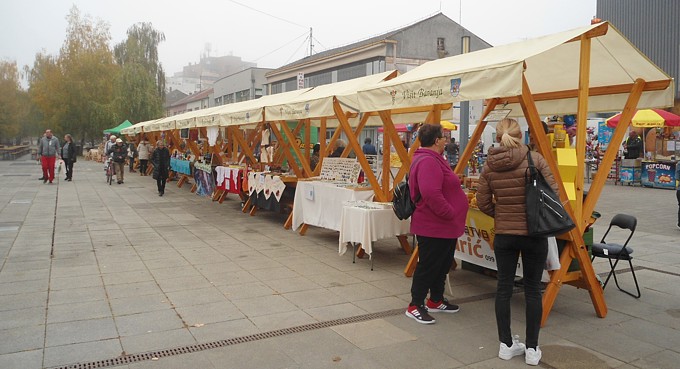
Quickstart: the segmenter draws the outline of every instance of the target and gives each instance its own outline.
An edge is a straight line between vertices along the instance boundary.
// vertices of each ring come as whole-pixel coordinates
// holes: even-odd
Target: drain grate
[[[394,316],[401,315],[405,312],[402,308],[366,314],[350,317],[287,328],[228,339],[174,348],[129,355],[103,360],[82,363],[78,363],[65,366],[53,367],[53,369],[89,369],[102,368],[135,363],[145,361],[183,354],[191,353],[245,343],[297,333],[336,326],[367,321]],[[493,298],[496,293],[488,293],[454,300],[458,304]],[[520,289],[515,289],[516,293]]]
[[[289,328],[282,329],[239,337],[169,349],[160,350],[137,354],[123,356],[110,359],[81,363],[72,364],[67,366],[55,367],[55,369],[88,369],[101,368],[134,363],[144,361],[183,354],[197,352],[217,348],[282,336],[295,333],[299,333],[318,329],[388,317],[403,314],[404,309],[395,309],[386,311],[315,323]]]

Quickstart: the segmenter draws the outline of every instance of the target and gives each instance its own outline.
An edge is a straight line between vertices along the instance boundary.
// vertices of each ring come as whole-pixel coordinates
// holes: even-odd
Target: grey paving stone
[[[74,288],[97,287],[103,287],[103,283],[100,275],[96,274],[91,275],[81,276],[54,277],[54,275],[50,280],[50,290],[61,290]]]
[[[225,358],[229,358],[230,365],[236,368],[247,369],[256,369],[265,368],[272,369],[295,368],[297,363],[288,356],[269,344],[268,340],[263,340],[211,350],[206,351],[205,354],[216,367],[223,367]],[[266,356],[261,354],[266,352]]]
[[[128,272],[141,271],[147,271],[147,267],[143,262],[139,261],[132,261],[128,260],[123,262],[100,262],[99,265],[101,273],[104,274]]]
[[[234,304],[225,301],[223,302],[218,302],[199,304],[191,306],[177,307],[176,310],[184,322],[191,327],[197,325],[227,321],[239,319],[243,319],[245,316]]]
[[[51,273],[51,278],[61,278],[78,276],[97,275],[100,273],[99,269],[97,265],[86,265],[84,266],[65,266],[53,267]]]
[[[305,309],[339,304],[347,302],[348,300],[326,289],[318,288],[318,289],[287,293],[282,295],[289,301],[300,308]]]
[[[0,330],[22,327],[27,327],[40,325],[45,323],[45,307],[33,307],[31,308],[27,308],[12,310],[0,311]]]
[[[102,278],[104,282],[107,286],[111,285],[120,284],[125,284],[148,281],[153,281],[154,279],[152,275],[148,271],[144,270],[138,270],[136,271],[122,272],[107,274],[102,274]]]
[[[107,339],[88,342],[51,347],[45,348],[45,354],[44,363],[45,367],[49,367],[63,365],[88,362],[98,360],[104,360],[119,357],[122,353],[122,348],[119,339]]]
[[[114,299],[137,296],[154,295],[162,294],[162,290],[155,281],[145,281],[143,282],[139,282],[124,284],[107,285],[106,289],[106,293],[109,298]]]
[[[115,322],[120,336],[130,336],[163,331],[167,331],[184,328],[184,323],[177,313],[174,309],[168,309],[164,310],[159,310],[151,312],[119,316],[116,317]]]
[[[281,296],[274,295],[272,296],[267,296],[244,299],[232,300],[239,310],[249,317],[253,317],[265,315],[296,310],[296,306]]]
[[[17,282],[0,283],[0,295],[10,295],[27,293],[34,292],[40,292],[47,291],[48,287],[47,279],[42,279],[40,280],[16,281]]]
[[[23,351],[40,350],[44,347],[45,325],[36,325],[32,326],[27,326],[0,330],[0,336],[2,336],[0,348],[0,358],[4,355],[5,354],[14,353]],[[0,363],[3,361],[0,359]]]
[[[165,349],[170,348],[181,347],[195,344],[197,341],[187,329],[179,329],[167,330],[160,332],[155,332],[121,337],[121,342],[126,353],[131,354]]]
[[[118,337],[118,334],[113,319],[110,317],[106,318],[94,319],[59,323],[48,324],[46,332],[46,347],[58,346],[84,342],[105,340]]]
[[[0,311],[14,310],[38,307],[45,309],[47,305],[47,298],[48,294],[46,290],[41,292],[37,292],[20,294],[10,295],[0,295]]]
[[[207,288],[178,291],[165,293],[175,307],[181,307],[199,305],[217,302],[227,302],[227,297],[215,287],[209,287]]]
[[[114,299],[109,300],[114,316],[116,317],[125,315],[141,313],[167,309],[171,308],[171,304],[165,295],[161,294],[150,295],[136,296]]]
[[[285,328],[289,328],[318,322],[319,321],[303,311],[295,310],[293,311],[285,312],[253,317],[249,319],[262,331],[271,331]]]
[[[145,361],[131,364],[127,367],[130,369],[175,369],[196,368],[215,369],[224,368],[224,362],[219,365],[214,365],[210,358],[206,357],[204,352],[196,352],[198,353],[193,353],[167,357],[160,358],[156,361]]]
[[[0,355],[0,367],[5,368],[23,368],[28,369],[39,368],[43,368],[43,349],[27,351],[17,352],[8,354],[4,354]]]
[[[320,321],[325,321],[365,314],[367,312],[356,306],[350,303],[339,304],[326,306],[317,307],[305,309],[304,311],[316,319]]]
[[[64,304],[68,304],[91,301],[104,300],[106,299],[106,293],[99,285],[94,287],[75,288],[66,290],[55,290],[50,292],[49,299],[50,306]]]
[[[213,274],[209,279],[215,286],[235,285],[248,283],[259,282],[259,280],[250,273],[244,270],[239,270],[241,271],[225,272],[221,274]]]
[[[428,368],[452,368],[463,367],[462,363],[446,353],[437,350],[431,346],[410,342],[403,342],[388,346],[380,347],[365,351],[370,357],[388,367],[393,369],[422,367],[422,358],[428,358]]]
[[[108,302],[104,300],[95,300],[97,301],[75,302],[48,306],[47,323],[52,323],[65,322],[79,320],[85,320],[99,318],[111,317],[111,311]]]

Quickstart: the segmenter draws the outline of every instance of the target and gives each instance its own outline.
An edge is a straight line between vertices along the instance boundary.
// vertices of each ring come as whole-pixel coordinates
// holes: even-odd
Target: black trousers
[[[442,301],[445,287],[446,276],[450,269],[453,262],[457,239],[446,239],[429,237],[417,235],[419,258],[413,277],[411,291],[412,299],[410,304],[419,306],[423,305],[428,292],[430,293],[430,299],[434,301]]]
[[[146,174],[148,161],[147,159],[141,159],[139,160],[140,164],[139,169],[140,169],[140,173],[145,174]]]
[[[497,292],[495,302],[495,310],[498,330],[499,340],[509,346],[512,346],[511,321],[511,309],[510,304],[514,286],[514,278],[516,274],[518,259],[521,253],[523,269],[526,323],[526,348],[537,348],[542,314],[542,302],[540,286],[542,274],[545,266],[548,248],[547,238],[540,238],[514,235],[496,234],[494,240],[494,251],[498,272]]]
[[[158,192],[160,193],[164,193],[164,191],[166,183],[167,178],[161,178],[160,176],[157,180],[157,184]]]
[[[65,173],[67,179],[72,179],[74,161],[69,159],[64,159],[65,171],[67,172]]]
[[[129,171],[131,172],[134,168],[135,158],[133,157],[128,157],[129,161]]]

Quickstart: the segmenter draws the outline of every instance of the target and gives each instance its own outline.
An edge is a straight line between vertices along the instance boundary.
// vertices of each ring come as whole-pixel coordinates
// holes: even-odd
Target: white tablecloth
[[[339,187],[331,183],[316,181],[301,181],[297,183],[293,208],[292,229],[295,231],[303,224],[325,228],[340,231],[343,204],[345,201],[360,200],[370,201],[374,195],[373,190],[356,190]]]
[[[372,241],[376,241],[380,239],[404,235],[409,233],[410,225],[410,220],[399,220],[391,208],[385,209],[369,209],[352,206],[344,206],[342,213],[339,243],[339,252],[342,256],[347,250],[347,242],[352,242],[361,243],[364,250],[370,256],[372,253]]]

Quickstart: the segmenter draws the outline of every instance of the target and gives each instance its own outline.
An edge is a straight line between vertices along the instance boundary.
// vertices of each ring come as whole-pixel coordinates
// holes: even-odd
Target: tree
[[[66,39],[57,57],[38,54],[29,80],[31,97],[40,110],[44,119],[43,124],[55,130],[71,133],[76,137],[80,136],[81,140],[100,138],[102,130],[111,126],[120,120],[114,108],[114,84],[121,69],[114,63],[113,54],[109,46],[110,38],[109,25],[101,20],[92,21],[89,16],[82,17],[77,7],[73,6],[66,18],[68,23]]]
[[[164,34],[154,29],[150,23],[139,23],[132,26],[127,33],[127,39],[114,47],[114,54],[117,63],[122,69],[116,84],[116,100],[117,110],[121,116],[134,122],[146,121],[162,116],[165,85],[165,77],[163,69],[158,57],[158,45],[165,40]]]
[[[16,62],[0,61],[0,142],[10,141],[10,139],[16,138],[21,139],[22,127],[28,114],[28,104],[27,93],[20,87],[20,74]]]

